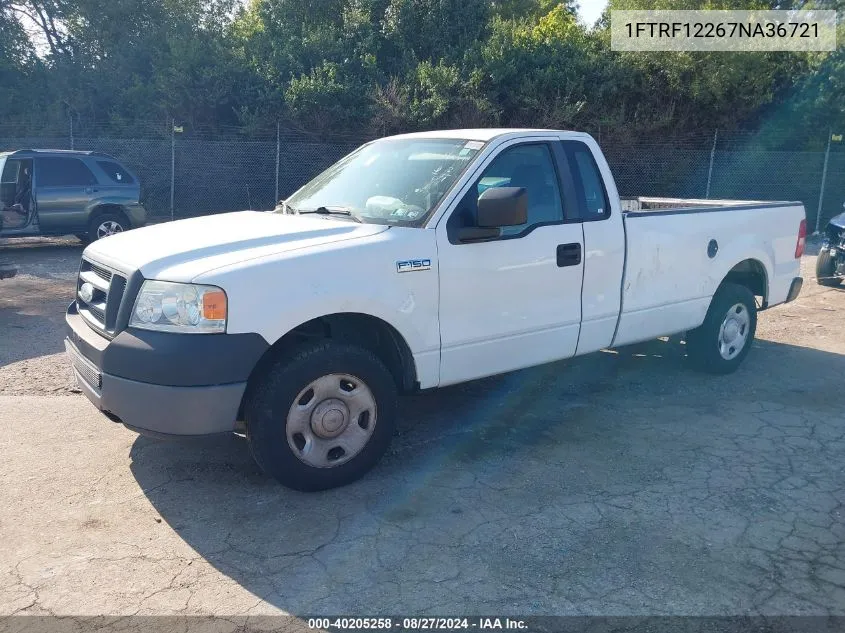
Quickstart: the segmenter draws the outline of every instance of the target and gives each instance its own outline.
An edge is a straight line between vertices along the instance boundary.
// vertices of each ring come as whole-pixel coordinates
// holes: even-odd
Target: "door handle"
[[[580,243],[571,243],[567,244],[562,244],[557,246],[557,263],[558,267],[575,266],[581,264],[581,255],[582,251]]]
[[[96,188],[89,187],[84,189],[84,193],[89,194],[96,192],[98,192],[98,189]]]

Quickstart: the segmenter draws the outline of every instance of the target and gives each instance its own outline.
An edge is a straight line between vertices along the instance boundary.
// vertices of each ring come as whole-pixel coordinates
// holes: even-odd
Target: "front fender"
[[[271,345],[295,328],[317,318],[342,313],[355,313],[377,318],[391,325],[404,339],[415,360],[418,378],[422,388],[436,386],[439,380],[440,337],[438,315],[439,292],[437,263],[433,229],[398,229],[394,227],[371,238],[334,243],[304,251],[298,251],[213,271],[197,277],[194,281],[216,285],[226,290],[229,307],[228,333],[257,332]],[[398,273],[397,262],[415,258],[430,258],[431,268],[418,272]]]

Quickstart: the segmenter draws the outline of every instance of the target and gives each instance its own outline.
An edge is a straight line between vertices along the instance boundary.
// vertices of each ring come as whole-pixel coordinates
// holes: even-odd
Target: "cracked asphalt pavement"
[[[686,367],[682,342],[662,340],[405,398],[398,435],[387,458],[363,480],[344,488],[314,495],[289,491],[259,473],[240,438],[173,442],[147,440],[104,418],[70,386],[62,349],[62,310],[71,297],[80,247],[72,240],[34,240],[0,247],[0,255],[21,265],[20,277],[0,284],[0,614],[120,615],[173,614],[261,615],[274,613],[357,615],[399,614],[432,615],[495,613],[577,615],[789,615],[845,613],[845,336],[842,332],[845,290],[822,288],[813,279],[814,256],[804,257],[805,289],[797,302],[761,314],[756,346],[738,373],[724,378],[698,374]]]

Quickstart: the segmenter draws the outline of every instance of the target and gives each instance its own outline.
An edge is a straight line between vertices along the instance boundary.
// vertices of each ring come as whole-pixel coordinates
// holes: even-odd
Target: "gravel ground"
[[[0,240],[0,260],[13,262],[20,267],[16,278],[0,281],[0,395],[70,395],[78,392],[73,384],[70,370],[64,358],[63,333],[65,309],[73,298],[76,276],[83,247],[76,238],[29,238],[14,240]]]
[[[0,614],[196,614],[431,615],[482,614],[845,615],[845,335],[841,333],[845,290],[822,288],[813,279],[814,256],[804,258],[805,289],[797,302],[762,313],[755,348],[737,373],[723,378],[690,372],[680,342],[656,341],[405,398],[397,436],[389,455],[369,476],[346,488],[310,495],[286,490],[257,472],[242,441],[159,442],[138,436],[100,416],[83,397],[54,397],[67,392],[67,373],[60,353],[63,310],[71,295],[80,248],[70,241],[20,244],[0,250],[0,256],[20,263],[20,277],[0,285],[0,445],[4,448],[0,484]]]

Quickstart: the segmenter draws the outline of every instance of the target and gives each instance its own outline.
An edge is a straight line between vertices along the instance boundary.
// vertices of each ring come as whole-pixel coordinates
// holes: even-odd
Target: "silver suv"
[[[140,185],[138,179],[115,158],[104,153],[60,150],[20,150],[0,154],[0,237],[13,237],[73,234],[86,243],[109,235],[142,226],[146,223],[146,212],[140,201]]]

